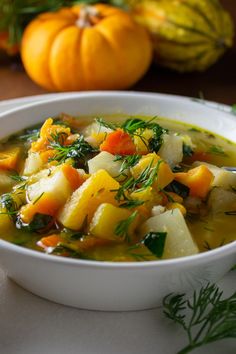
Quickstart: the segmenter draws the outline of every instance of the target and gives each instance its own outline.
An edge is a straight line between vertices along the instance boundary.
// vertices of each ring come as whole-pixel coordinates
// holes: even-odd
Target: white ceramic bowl
[[[209,282],[215,282],[225,275],[236,262],[236,242],[227,245],[212,251],[193,256],[170,260],[132,263],[116,263],[69,259],[45,254],[20,247],[0,240],[0,262],[10,278],[26,289],[40,296],[62,304],[88,309],[105,310],[137,310],[155,307],[161,304],[162,297],[171,292],[187,292]],[[73,115],[99,115],[116,113],[153,115],[158,115],[200,126],[236,142],[236,118],[222,111],[217,110],[185,98],[156,94],[117,92],[93,92],[74,95],[70,98],[59,96],[55,99],[41,103],[31,104],[22,108],[12,110],[0,116],[0,139],[26,127],[42,121],[49,116],[55,116],[62,112],[66,112]]]

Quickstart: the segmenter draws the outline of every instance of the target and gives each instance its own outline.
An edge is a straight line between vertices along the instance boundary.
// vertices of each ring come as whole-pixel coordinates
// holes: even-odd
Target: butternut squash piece
[[[12,170],[16,170],[17,165],[21,149],[19,148],[21,147],[10,147],[12,148],[5,149],[5,150],[0,152],[0,169]]]
[[[187,173],[183,172],[175,173],[175,180],[189,187],[190,189],[190,196],[204,198],[206,197],[211,188],[214,177],[213,173],[204,165],[201,165],[197,167],[192,169],[190,169]]]
[[[120,236],[116,234],[116,228],[119,222],[127,219],[131,216],[132,212],[129,210],[120,208],[108,203],[104,203],[99,206],[94,215],[89,227],[89,232],[94,236],[100,238],[114,241],[121,242],[125,239],[125,235]],[[129,226],[127,232],[128,236],[132,238],[134,234],[134,230],[137,225],[138,217],[136,216]]]
[[[63,207],[60,211],[57,216],[58,221],[64,226],[73,230],[80,230],[87,218],[87,222],[90,223],[94,213],[100,204],[105,203],[110,203],[117,206],[117,202],[115,199],[116,190],[119,188],[119,183],[114,179],[104,170],[99,170],[85,181],[82,186],[77,189]]]
[[[172,182],[174,178],[174,175],[170,168],[168,164],[162,160],[161,159],[156,153],[151,153],[142,157],[138,163],[135,166],[131,168],[131,172],[134,178],[138,178],[143,171],[149,167],[147,166],[151,166],[151,170],[153,170],[159,162],[159,166],[157,172],[157,176],[154,182],[153,187],[157,188],[158,189],[162,189]]]

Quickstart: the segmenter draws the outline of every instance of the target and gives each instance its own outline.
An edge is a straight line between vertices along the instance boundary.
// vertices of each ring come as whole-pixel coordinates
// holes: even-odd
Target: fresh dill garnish
[[[11,175],[10,176],[11,179],[17,182],[21,182],[25,181],[25,178],[19,175],[17,171],[13,171]]]
[[[40,128],[38,125],[29,129],[25,129],[23,133],[23,134],[17,136],[17,139],[23,141],[30,142],[30,143],[37,140],[39,138],[40,134]]]
[[[129,200],[127,194],[134,191],[134,190],[138,191],[142,191],[146,189],[153,184],[157,177],[160,164],[164,161],[159,159],[156,165],[157,166],[153,166],[153,160],[151,160],[147,167],[143,169],[139,176],[137,178],[131,177],[121,185],[121,187],[117,190],[113,190],[117,192],[117,193],[115,197],[116,200],[121,201]]]
[[[125,200],[123,204],[119,205],[120,208],[124,208],[129,209],[135,208],[144,204],[147,201],[139,200],[127,199],[129,200]]]
[[[119,172],[120,175],[123,175],[125,171],[129,169],[138,163],[141,157],[141,155],[133,154],[135,155],[128,155],[124,156],[120,155],[116,155],[114,161],[122,161],[122,163]]]
[[[163,256],[166,238],[167,236],[167,232],[149,232],[149,233],[145,235],[144,240],[142,241],[147,248],[157,257],[160,258]]]
[[[215,145],[211,145],[207,152],[213,154],[223,156],[228,156],[225,152],[221,146]]]
[[[18,212],[18,206],[14,199],[10,193],[5,193],[7,194],[3,194],[0,199],[0,203],[3,209],[4,207],[6,211],[7,212],[1,212],[0,214],[5,214],[14,219],[16,215]]]
[[[52,134],[51,137],[52,139],[49,140],[50,145],[48,146],[52,149],[56,151],[55,156],[54,156],[49,160],[52,161],[56,161],[60,164],[64,162],[69,158],[71,158],[77,161],[81,159],[83,160],[87,157],[86,156],[96,151],[84,138],[82,135],[70,145],[65,145],[65,139],[67,138],[67,134],[63,133],[58,133],[56,134]]]
[[[97,118],[95,118],[95,122],[99,124],[99,125],[112,130],[116,130],[119,126],[117,124],[105,121],[103,118],[99,117]]]
[[[180,325],[187,333],[189,344],[177,353],[180,354],[185,354],[200,346],[226,338],[236,338],[236,291],[228,298],[222,298],[223,292],[214,284],[208,284],[197,291],[194,292],[192,300],[188,300],[185,294],[169,294],[163,299],[164,313],[167,317]],[[187,316],[187,310],[189,313]]]
[[[183,144],[183,155],[189,157],[191,157],[192,156],[194,152],[192,148],[190,148],[192,147],[184,143]]]
[[[155,121],[157,117],[154,117],[147,121],[137,118],[131,118],[125,121],[121,126],[121,128],[132,136],[138,136],[149,149],[151,152],[155,152],[159,151],[163,141],[162,140],[162,135],[167,132],[167,128],[166,130],[157,123],[153,121]],[[143,137],[143,133],[145,129],[149,129],[153,131],[153,136],[152,138],[148,140]]]
[[[19,175],[18,172],[14,171],[14,173],[10,175],[10,177],[13,181],[18,182],[18,185],[16,187],[17,189],[24,190],[26,188],[27,184],[27,178]]]
[[[115,228],[115,235],[121,237],[119,238],[123,238],[128,242],[130,237],[129,232],[129,228],[133,221],[134,221],[138,214],[138,212],[136,209],[127,219],[119,221],[117,224]]]

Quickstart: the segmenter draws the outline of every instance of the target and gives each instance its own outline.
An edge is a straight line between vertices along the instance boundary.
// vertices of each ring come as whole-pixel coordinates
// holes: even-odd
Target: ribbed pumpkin
[[[21,51],[22,60],[27,73],[36,83],[50,90],[68,91],[79,90],[114,89],[122,89],[131,86],[144,75],[152,60],[152,44],[146,29],[136,23],[129,14],[115,7],[98,4],[93,6],[75,6],[68,8],[63,8],[57,12],[41,14],[28,25],[23,35]]]
[[[222,7],[218,0],[135,0],[128,0],[132,14],[137,21],[148,29],[152,36],[155,49],[155,61],[162,65],[176,70],[181,72],[188,71],[203,71],[216,62],[219,57],[224,53],[227,48],[232,46],[234,29],[232,20],[230,16]]]

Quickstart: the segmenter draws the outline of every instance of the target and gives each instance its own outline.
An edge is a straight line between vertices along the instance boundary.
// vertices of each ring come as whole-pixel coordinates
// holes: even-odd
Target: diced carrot
[[[16,169],[21,149],[19,148],[21,147],[13,147],[0,152],[0,168],[3,169],[10,169],[8,170],[14,169],[12,170]]]
[[[136,147],[130,135],[122,130],[123,129],[118,129],[113,132],[108,134],[103,142],[100,146],[100,150],[102,151],[106,151],[112,154],[117,155],[115,154],[122,155],[131,155],[135,153],[136,153]]]
[[[77,170],[70,165],[66,164],[65,163],[62,167],[62,171],[65,176],[70,184],[71,187],[73,191],[74,191],[82,185],[86,179],[85,175],[80,174]]]
[[[55,234],[54,234],[47,236],[42,238],[42,240],[41,238],[38,244],[40,244],[38,245],[44,248],[52,247],[56,247],[62,240],[62,239],[59,235]]]
[[[197,167],[192,169],[190,169],[187,173],[183,172],[175,173],[175,180],[189,187],[190,189],[190,196],[205,198],[210,190],[212,181],[213,181],[214,177],[211,171],[204,165],[201,165]]]

